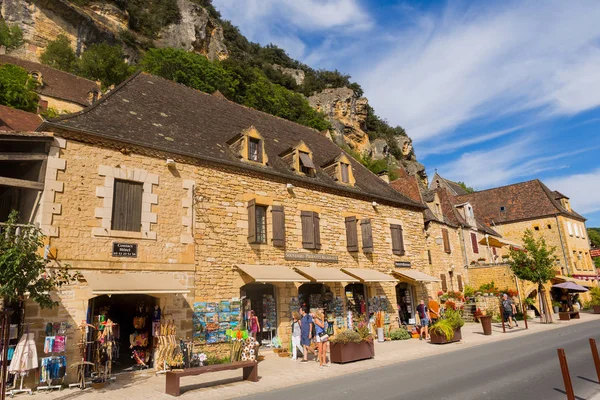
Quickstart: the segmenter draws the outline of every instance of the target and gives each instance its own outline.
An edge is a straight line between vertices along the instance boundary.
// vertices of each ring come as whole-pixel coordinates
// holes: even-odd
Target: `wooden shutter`
[[[451,253],[448,230],[444,228],[445,229],[442,229],[443,242],[444,250],[447,253]]]
[[[447,286],[446,275],[444,274],[440,274],[441,283],[442,289],[442,291],[446,292],[447,290]]]
[[[321,249],[320,234],[320,218],[318,213],[314,212],[312,213],[313,217],[314,237],[315,250],[316,249]]]
[[[111,226],[112,230],[124,231],[141,232],[141,227],[142,201],[143,183],[120,180],[115,180],[114,185],[113,204]]]
[[[392,242],[392,246],[393,254],[398,255],[404,255],[405,253],[403,238],[403,233],[401,225],[392,224],[390,226],[391,230]]]
[[[492,247],[492,252],[495,257],[497,255],[497,251],[495,247]]]
[[[308,211],[301,211],[302,233],[302,242],[303,248],[308,249],[315,249],[315,231],[313,221],[313,213]]]
[[[285,247],[285,220],[284,207],[279,205],[274,205],[271,210],[272,216],[272,227],[273,225],[272,234],[272,240],[273,246],[278,247]]]
[[[472,244],[473,252],[477,254],[478,253],[478,249],[477,236],[476,234],[472,232],[471,234],[471,238]]]
[[[428,263],[431,265],[432,264],[432,260],[431,251],[429,250],[427,250],[428,259]]]
[[[263,163],[263,140],[258,140],[257,146],[258,148],[258,161],[259,163]]]
[[[373,245],[372,228],[370,219],[361,219],[361,225],[362,245],[364,253],[373,253]]]
[[[458,290],[461,292],[463,292],[463,286],[462,277],[461,275],[457,275],[457,280]]]
[[[347,250],[350,252],[356,252],[360,249],[358,249],[357,225],[357,220],[355,216],[345,218],[346,231],[347,245]]]
[[[341,169],[341,174],[342,182],[345,183],[349,183],[349,165],[344,163],[340,163]]]
[[[256,242],[256,201],[253,199],[248,202],[248,240],[251,244]]]

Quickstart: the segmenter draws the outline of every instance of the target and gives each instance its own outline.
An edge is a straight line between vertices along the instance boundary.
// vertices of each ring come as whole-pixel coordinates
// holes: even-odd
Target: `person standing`
[[[297,312],[293,312],[292,317],[293,315],[292,330],[292,360],[297,360],[297,351],[299,350],[302,355],[304,355],[304,351],[301,344],[301,328],[300,317]]]
[[[254,310],[250,310],[250,331],[252,338],[256,340],[257,336],[257,334],[260,330],[260,327],[258,319],[256,315],[255,314]]]
[[[511,300],[509,299],[507,293],[503,294],[503,298],[502,303],[504,318],[505,321],[508,321],[509,325],[509,328],[512,329],[513,327],[512,323],[513,317],[513,305]]]
[[[313,320],[305,308],[301,308],[300,312],[302,317],[300,322],[301,330],[301,344],[303,347],[303,358],[301,362],[307,362],[308,352],[310,352],[314,355],[315,354],[310,348],[311,339],[312,334]]]
[[[327,364],[326,359],[327,353],[326,349],[327,349],[326,345],[328,340],[328,336],[325,330],[325,322],[323,313],[318,309],[313,318],[315,326],[316,333],[315,338],[316,343],[317,341],[319,363],[321,369]]]
[[[440,318],[440,304],[436,301],[434,300],[432,296],[429,296],[429,300],[427,306],[429,310],[429,321],[432,323]]]
[[[430,340],[428,328],[429,324],[429,312],[428,308],[425,304],[425,300],[420,300],[420,304],[416,307],[420,320],[420,325],[421,325],[419,333],[419,339],[422,340],[423,338],[423,332],[425,335],[425,339]]]

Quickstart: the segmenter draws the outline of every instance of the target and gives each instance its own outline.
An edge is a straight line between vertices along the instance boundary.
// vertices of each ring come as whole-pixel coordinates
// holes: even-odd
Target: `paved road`
[[[246,397],[250,399],[270,400],[343,399],[383,400],[388,399],[462,399],[499,399],[522,400],[541,399],[545,400],[566,399],[556,349],[562,346],[565,350],[577,399],[588,399],[600,391],[591,355],[588,338],[593,337],[600,345],[600,321],[594,321],[527,336],[514,340],[503,341],[474,347],[449,353],[401,363],[367,371],[329,379]]]

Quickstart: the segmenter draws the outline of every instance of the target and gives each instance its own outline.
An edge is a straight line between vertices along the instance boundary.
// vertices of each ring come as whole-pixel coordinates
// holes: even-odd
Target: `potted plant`
[[[555,314],[558,314],[560,310],[561,303],[558,301],[552,301],[553,310]]]
[[[368,327],[366,328],[367,333],[362,332],[362,334],[356,331],[350,330],[344,330],[336,334],[330,341],[330,358],[332,363],[344,363],[372,358],[374,357],[374,346],[373,339],[369,333],[368,335]],[[359,332],[361,329],[359,326]]]
[[[461,327],[465,324],[458,310],[447,309],[443,318],[440,319],[429,328],[429,331],[432,344],[444,344],[462,340]]]
[[[530,308],[532,307],[534,303],[534,300],[535,299],[527,297],[529,298],[525,298],[524,301],[523,301],[526,306],[527,310],[527,318],[530,319],[534,319],[535,317],[535,311],[532,309]]]
[[[594,314],[600,314],[600,288],[596,287],[595,287],[590,290],[591,299],[589,303],[589,304],[593,310]]]

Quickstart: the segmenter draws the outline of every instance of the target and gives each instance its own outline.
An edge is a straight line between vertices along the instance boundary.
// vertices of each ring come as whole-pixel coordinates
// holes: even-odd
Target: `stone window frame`
[[[227,142],[233,152],[242,160],[249,163],[257,165],[267,166],[268,162],[268,157],[265,150],[265,140],[257,129],[253,125],[240,133]],[[258,162],[249,158],[249,144],[251,139],[258,140],[259,142],[259,149],[260,153]]]
[[[342,153],[331,162],[321,167],[328,175],[338,183],[343,185],[350,186],[355,186],[356,182],[353,172],[352,165],[349,158],[346,154]],[[348,182],[343,182],[342,177],[342,164],[348,164]]]
[[[316,175],[316,168],[312,170],[312,174],[307,174],[302,172],[300,158],[300,152],[307,153],[314,165],[313,151],[301,140],[297,145],[285,151],[279,155],[281,158],[296,174],[304,176],[313,177]]]
[[[103,206],[95,208],[95,217],[101,219],[101,227],[96,227],[92,229],[92,237],[108,237],[138,239],[157,240],[157,233],[151,230],[151,224],[157,224],[157,214],[151,212],[152,205],[158,204],[158,198],[157,194],[152,193],[153,185],[159,185],[159,178],[157,174],[152,174],[145,170],[125,167],[114,167],[103,165],[99,165],[98,174],[105,177],[103,186],[96,186],[96,196],[103,199]],[[114,191],[114,183],[115,179],[127,180],[143,184],[141,229],[139,232],[117,231],[111,229]]]

